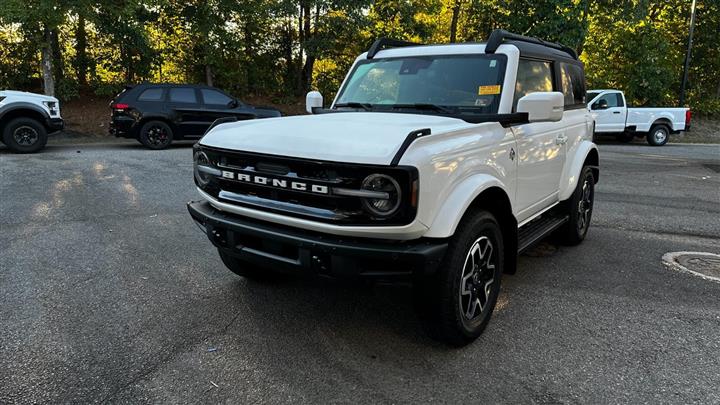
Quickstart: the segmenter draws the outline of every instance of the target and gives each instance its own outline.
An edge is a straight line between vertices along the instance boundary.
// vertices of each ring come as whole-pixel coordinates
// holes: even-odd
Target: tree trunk
[[[301,67],[299,71],[298,89],[297,94],[302,95],[309,90],[312,78],[312,70],[314,66],[315,56],[309,53],[306,47],[307,42],[312,39],[311,26],[311,16],[310,5],[308,1],[304,1],[301,5],[302,36],[301,49],[304,51],[305,59],[304,63],[301,62]]]
[[[87,86],[88,59],[87,61],[87,41],[86,22],[84,16],[80,15],[75,32],[76,42],[77,40],[76,51],[75,66],[78,83],[81,86]]]
[[[43,80],[44,89],[44,93],[50,96],[54,96],[55,92],[55,86],[53,74],[52,57],[53,54],[52,49],[52,31],[46,27],[43,34],[43,43],[41,51],[41,60]]]
[[[60,83],[64,78],[64,65],[61,46],[60,45],[59,39],[58,28],[51,30],[51,44],[53,63],[53,71],[54,79],[56,83]]]
[[[457,31],[458,21],[461,8],[461,0],[456,0],[452,9],[452,15],[450,29],[450,43],[456,43]]]
[[[209,86],[213,86],[213,76],[212,67],[208,64],[205,65],[205,70],[206,84]]]

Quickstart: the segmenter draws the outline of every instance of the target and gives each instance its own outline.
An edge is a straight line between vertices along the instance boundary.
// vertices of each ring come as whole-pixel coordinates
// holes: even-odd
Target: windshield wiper
[[[335,108],[341,107],[358,108],[365,109],[363,110],[370,111],[373,107],[373,105],[369,103],[353,102],[344,102],[346,103],[341,103],[335,104]]]
[[[454,114],[458,112],[457,109],[453,109],[448,107],[434,104],[426,103],[413,103],[411,104],[393,104],[388,107],[395,109],[400,109],[404,108],[408,109],[429,110],[441,112],[450,114]]]

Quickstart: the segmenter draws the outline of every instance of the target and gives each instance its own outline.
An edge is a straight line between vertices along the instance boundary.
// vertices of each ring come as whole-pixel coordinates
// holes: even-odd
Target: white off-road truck
[[[33,153],[42,150],[47,142],[48,134],[62,130],[64,126],[64,122],[60,114],[60,106],[57,98],[33,93],[7,90],[0,92],[0,140],[12,151],[18,153]]]
[[[592,140],[593,119],[586,107],[584,73],[574,51],[564,46],[496,30],[485,44],[422,45],[382,39],[358,57],[329,108],[323,108],[320,94],[309,92],[306,106],[313,115],[218,123],[194,146],[194,181],[203,200],[188,203],[189,212],[218,250],[223,263],[233,272],[249,278],[304,272],[341,277],[364,277],[413,281],[418,310],[434,336],[458,346],[476,339],[488,323],[499,293],[502,274],[516,271],[517,254],[552,232],[571,245],[584,240],[592,216],[594,188],[599,176],[598,151]]]

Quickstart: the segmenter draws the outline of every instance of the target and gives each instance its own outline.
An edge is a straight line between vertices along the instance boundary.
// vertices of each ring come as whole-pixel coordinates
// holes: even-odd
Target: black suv
[[[135,138],[150,149],[164,149],[174,140],[200,138],[215,120],[222,118],[232,118],[243,120],[259,118],[280,117],[281,113],[277,109],[255,107],[245,104],[216,88],[199,85],[142,84],[126,88],[110,104],[112,111],[109,132],[116,137]]]

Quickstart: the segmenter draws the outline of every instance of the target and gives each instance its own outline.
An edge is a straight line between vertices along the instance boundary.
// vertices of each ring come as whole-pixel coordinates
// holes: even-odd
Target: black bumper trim
[[[356,276],[371,277],[389,277],[432,274],[438,267],[447,249],[448,243],[445,239],[419,239],[411,241],[388,241],[373,239],[337,236],[257,221],[235,215],[225,213],[214,208],[206,201],[188,202],[187,208],[194,221],[199,224],[210,240],[216,247],[249,262],[291,272],[305,272],[323,274],[338,277]]]
[[[48,118],[46,123],[50,133],[60,131],[64,129],[64,120],[61,118]]]

